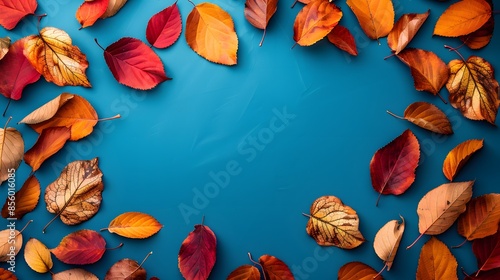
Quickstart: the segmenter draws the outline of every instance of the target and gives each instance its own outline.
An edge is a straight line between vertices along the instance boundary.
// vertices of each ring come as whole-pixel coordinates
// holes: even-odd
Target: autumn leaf
[[[174,44],[180,36],[182,29],[182,24],[181,15],[177,6],[177,2],[168,7],[151,17],[147,24],[146,33],[146,37],[148,42],[153,46],[157,48],[166,48]]]
[[[244,15],[248,22],[256,28],[264,30],[262,38],[258,46],[262,46],[266,32],[266,30],[270,20],[275,13],[277,9],[278,0],[246,0],[245,4]]]
[[[265,279],[273,280],[277,280],[294,279],[294,277],[288,266],[284,262],[277,258],[273,256],[269,255],[264,255],[259,258],[259,263],[261,264],[263,272],[265,275]]]
[[[377,205],[380,198],[381,194],[390,194],[399,195],[405,192],[415,180],[415,171],[417,167],[420,156],[420,147],[417,138],[410,130],[407,130],[388,144],[377,151],[372,158],[370,164],[370,173],[373,188],[379,193],[377,201]]]
[[[387,112],[391,115],[395,117],[400,119],[407,120],[412,123],[420,127],[433,132],[441,134],[453,134],[451,124],[447,117],[439,108],[434,105],[430,103],[424,102],[416,102],[409,105],[404,112],[404,117],[398,116],[388,111]]]
[[[234,28],[234,24],[230,15],[225,11],[215,4],[206,2],[196,5],[189,14],[186,23],[186,28],[185,35],[188,45],[198,54],[209,61],[216,63],[227,65],[235,65],[237,61],[238,38]]]
[[[106,243],[103,237],[98,232],[91,230],[87,230],[83,229],[72,233],[64,237],[56,248],[50,250],[60,261],[67,264],[82,265],[91,264],[96,262],[101,259],[106,250]]]
[[[128,37],[124,37],[107,47],[104,51],[104,57],[107,64],[115,79],[122,84],[135,89],[144,90],[151,89],[170,78],[166,76],[162,61],[154,51],[141,41],[137,39]]]
[[[445,85],[448,80],[449,74],[449,68],[434,52],[419,49],[407,48],[399,53],[397,57],[408,66],[410,67],[411,72],[416,90],[421,91],[426,91],[431,93],[434,95],[438,95],[441,88]]]
[[[0,279],[3,280],[18,280],[14,273],[13,273],[7,269],[0,268]]]
[[[355,40],[353,36],[349,30],[343,26],[337,24],[329,34],[327,35],[327,39],[333,44],[340,49],[350,54],[350,55],[357,56],[358,53]]]
[[[453,60],[449,62],[450,76],[446,85],[449,92],[449,97],[451,105],[455,108],[459,109],[462,114],[467,118],[474,120],[485,120],[492,124],[494,124],[500,102],[498,94],[499,85],[497,81],[494,77],[494,72],[493,68],[489,62],[482,58],[477,56],[471,56],[466,60]]]
[[[308,46],[312,45],[326,36],[331,32],[341,19],[343,14],[341,10],[334,4],[327,1],[319,0],[314,0],[302,8],[302,9],[296,16],[293,29],[294,29],[294,34],[293,38],[296,43],[301,46]]]
[[[146,271],[142,266],[146,260],[152,253],[151,251],[140,264],[137,261],[126,258],[119,261],[114,264],[107,272],[105,276],[104,280],[122,280],[126,279],[135,280],[146,280],[147,275]]]
[[[338,274],[338,280],[382,280],[383,278],[371,267],[363,263],[359,262],[350,262],[345,264],[339,269]]]
[[[484,47],[489,44],[493,35],[494,27],[494,17],[492,16],[482,27],[475,31],[467,35],[460,36],[460,40],[471,49],[476,50]]]
[[[389,34],[388,33],[387,41],[389,48],[397,54],[401,52],[408,44],[412,40],[428,17],[430,13],[430,9],[426,13],[420,14],[413,13],[409,14],[403,14],[400,18],[395,24],[393,28]]]
[[[37,171],[43,163],[43,162],[62,149],[71,136],[71,130],[66,127],[50,127],[43,130],[42,131],[33,147],[24,154],[24,159],[27,164],[32,167],[33,172]]]
[[[5,38],[0,38],[0,60],[2,60],[9,51],[9,48],[11,43],[11,39],[8,37],[3,37]]]
[[[127,3],[127,0],[108,0],[109,2],[106,12],[101,16],[101,19],[103,19],[114,16],[114,15],[120,11],[123,6]]]
[[[83,222],[89,219],[95,215],[99,209],[102,198],[103,185],[102,180],[103,175],[98,166],[98,159],[96,158],[86,161],[75,161],[68,164],[62,171],[60,176],[46,188],[45,195],[45,201],[47,205],[47,211],[57,215],[44,227],[43,232],[59,215],[63,223],[70,225],[75,225]]]
[[[261,279],[261,275],[258,269],[255,267],[251,265],[242,265],[230,273],[226,280],[259,280]]]
[[[416,280],[441,279],[458,279],[457,274],[457,261],[445,244],[434,237],[430,238],[421,249],[416,276]]]
[[[443,166],[443,172],[445,176],[448,180],[453,181],[455,176],[467,162],[472,155],[476,152],[483,147],[483,140],[472,139],[459,144],[448,153],[444,161]]]
[[[434,29],[434,35],[449,37],[456,37],[469,34],[477,30],[488,21],[492,14],[491,6],[484,0],[463,0],[449,6],[439,18]]]
[[[7,180],[9,178],[9,174],[13,173],[14,170],[18,168],[22,160],[24,152],[24,143],[23,139],[21,135],[15,128],[7,127],[10,117],[3,128],[4,129],[0,128],[0,184]]]
[[[402,221],[400,224],[397,220],[392,220],[387,223],[379,230],[375,236],[373,247],[378,257],[384,261],[384,266],[379,274],[387,267],[387,271],[390,271],[396,255],[402,237],[405,229],[405,223],[403,217],[401,217]]]
[[[0,59],[0,73],[2,73],[0,80],[0,92],[6,97],[14,100],[18,100],[21,98],[23,89],[28,85],[37,82],[41,75],[33,67],[24,55],[24,51],[25,39],[20,39],[10,46],[9,51],[1,61]]]
[[[127,212],[118,216],[111,221],[107,229],[109,232],[117,234],[124,237],[131,238],[142,239],[147,238],[155,234],[163,227],[155,218],[150,215],[138,212]]]
[[[5,203],[1,211],[1,215],[6,219],[11,218],[21,219],[24,215],[34,210],[38,203],[40,197],[41,191],[40,183],[37,178],[32,174],[24,183],[22,187],[13,195],[9,195],[6,199]]]
[[[23,242],[23,237],[20,231],[13,229],[8,228],[0,231],[0,262],[6,262],[12,259],[10,258],[15,256],[20,252]],[[14,250],[11,250],[11,247],[14,247]],[[15,246],[11,245],[15,244]],[[10,235],[13,234],[13,236]]]
[[[431,235],[437,235],[442,233],[447,230],[466,209],[466,203],[472,198],[472,187],[475,181],[466,181],[468,182],[449,183],[438,186],[427,193],[420,201],[417,207],[417,212],[419,219],[419,229],[420,235],[407,249],[414,245],[424,234]]]
[[[364,32],[369,38],[378,40],[379,38],[387,36],[394,26],[394,21],[395,15],[392,0],[347,0],[347,5],[351,8]]]
[[[57,273],[53,275],[52,276],[52,280],[99,280],[99,278],[93,274],[83,269],[79,268],[75,268],[67,270]]]
[[[40,273],[44,273],[49,272],[52,268],[53,264],[50,252],[48,248],[41,242],[35,238],[31,238],[25,245],[24,254],[24,258],[29,267],[36,272]]]
[[[206,279],[209,277],[210,273],[216,262],[216,237],[213,231],[209,227],[204,225],[203,220],[201,224],[195,225],[195,229],[189,234],[182,244],[178,256],[178,266],[183,277],[191,280]]]
[[[66,102],[75,96],[72,94],[66,93],[62,93],[62,94],[53,99],[31,113],[22,119],[19,123],[34,124],[40,123],[49,119],[55,116],[58,111]]]
[[[466,273],[464,280],[496,280],[499,278],[500,274],[500,268],[495,268],[497,269],[494,269],[486,271],[477,271],[471,275],[467,275]]]
[[[0,0],[0,25],[9,30],[11,30],[16,27],[16,26],[25,16],[29,15],[34,14],[37,7],[37,0],[22,0],[24,1],[16,0]]]
[[[472,244],[472,248],[473,252],[477,259],[478,265],[478,271],[475,276],[477,276],[483,271],[491,270],[500,267],[500,231],[492,235],[482,238],[474,240]]]
[[[72,45],[72,41],[70,37],[65,31],[52,27],[46,27],[41,30],[39,35],[33,35],[26,38],[24,54],[36,70],[43,75],[46,80],[60,86],[77,86],[92,87],[85,74],[88,64],[86,57],[77,46]]]
[[[471,199],[467,206],[466,211],[459,217],[457,227],[458,233],[466,238],[466,240],[472,240],[489,236],[494,234],[498,231],[500,219],[500,194],[493,193],[484,195]]]
[[[87,1],[83,2],[81,6],[78,9],[76,13],[76,18],[81,25],[81,28],[92,26],[98,19],[102,17],[107,10],[108,6],[109,0],[94,0],[92,1]]]
[[[345,249],[352,249],[357,247],[362,244],[365,240],[361,233],[358,229],[359,225],[359,220],[355,210],[348,206],[343,204],[341,200],[334,196],[322,196],[314,201],[311,207],[309,215],[303,214],[309,217],[309,220],[306,227],[306,230],[309,235],[314,238],[319,245],[326,246],[336,246]]]

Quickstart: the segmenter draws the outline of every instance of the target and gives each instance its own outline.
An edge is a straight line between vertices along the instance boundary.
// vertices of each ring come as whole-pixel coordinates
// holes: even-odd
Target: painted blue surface
[[[325,40],[309,48],[292,47],[293,22],[301,4],[290,10],[291,1],[280,1],[277,14],[272,18],[263,47],[258,47],[262,32],[251,26],[243,17],[244,0],[214,1],[232,15],[239,38],[238,66],[230,67],[213,64],[200,57],[187,46],[183,34],[175,45],[165,50],[156,50],[163,61],[168,75],[174,78],[147,92],[136,91],[116,83],[104,62],[102,50],[93,42],[96,37],[104,47],[127,35],[145,41],[145,30],[149,17],[170,5],[172,1],[130,1],[116,16],[81,31],[73,15],[81,1],[45,0],[39,3],[38,13],[48,13],[40,25],[65,29],[91,62],[87,74],[94,88],[58,87],[41,80],[25,90],[22,100],[12,103],[8,113],[13,116],[13,124],[24,136],[27,150],[35,143],[36,135],[29,127],[15,123],[34,109],[63,92],[79,93],[91,102],[101,118],[121,114],[122,119],[98,124],[92,135],[78,142],[69,143],[60,153],[47,161],[37,173],[43,189],[57,178],[63,166],[74,160],[99,157],[105,185],[102,208],[94,218],[77,226],[65,226],[57,219],[43,235],[41,229],[53,216],[46,211],[44,202],[17,224],[19,228],[29,219],[35,220],[24,233],[24,238],[35,237],[53,249],[64,236],[78,229],[101,229],[120,213],[138,210],[153,215],[165,226],[158,234],[147,240],[130,240],[102,232],[110,248],[124,242],[123,248],[106,252],[102,260],[85,268],[102,278],[113,263],[123,258],[141,260],[150,251],[155,252],[145,264],[149,276],[157,276],[162,279],[182,279],[177,267],[177,254],[182,241],[203,216],[218,238],[217,263],[209,279],[224,279],[237,266],[249,263],[246,252],[251,252],[256,259],[263,254],[274,255],[286,262],[293,270],[297,279],[335,279],[340,266],[351,261],[363,261],[378,270],[383,266],[372,248],[375,232],[388,221],[404,215],[407,225],[393,268],[382,275],[387,279],[411,279],[415,276],[420,249],[428,237],[424,238],[410,250],[404,250],[418,235],[416,207],[421,197],[432,188],[446,182],[441,170],[444,157],[457,144],[472,138],[483,138],[485,144],[458,176],[457,181],[475,179],[474,196],[499,191],[500,135],[497,127],[465,119],[454,109],[428,93],[416,91],[408,68],[395,58],[383,60],[390,52],[384,38],[379,45],[365,36],[344,1],[337,1],[344,12],[343,25],[349,27],[355,36],[359,50],[359,57],[349,57]],[[422,157],[414,185],[402,196],[382,196],[379,206],[375,207],[377,193],[372,189],[369,173],[369,162],[375,151],[385,145],[409,127],[421,143]],[[301,213],[308,213],[311,202],[323,195],[336,195],[359,213],[361,231],[368,241],[354,251],[320,247],[305,232],[306,219]],[[410,46],[434,51],[446,62],[459,57],[443,48],[444,43],[457,47],[460,41],[431,36],[436,19],[450,3],[433,1],[395,1],[397,19],[403,13],[431,11],[430,17]],[[390,117],[385,111],[402,114],[407,105],[416,101],[432,102],[450,117],[455,133],[451,136],[436,136],[409,123]],[[500,70],[500,35],[497,27],[492,42],[485,49],[473,52],[466,48],[460,49],[465,58],[473,53],[483,57]],[[452,251],[461,267],[470,274],[477,269],[470,243]],[[36,32],[36,20],[28,17],[12,33],[0,28],[0,36],[8,35],[14,40]],[[50,274],[39,275],[27,267],[21,253],[15,265],[19,279],[50,279]],[[463,242],[454,226],[438,238],[450,246]],[[23,162],[17,174],[19,187],[28,175],[29,167]],[[179,1],[183,22],[193,6],[186,1]],[[55,259],[54,273],[69,268]],[[190,206],[195,213],[183,215],[180,210]],[[2,186],[0,201],[6,197],[6,186]],[[0,99],[1,109],[8,102]],[[446,98],[446,89],[440,92]]]

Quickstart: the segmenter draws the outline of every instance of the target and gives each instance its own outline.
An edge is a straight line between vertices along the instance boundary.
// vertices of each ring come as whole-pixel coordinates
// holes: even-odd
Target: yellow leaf
[[[375,236],[374,242],[373,246],[376,253],[384,262],[384,267],[382,270],[386,267],[388,272],[391,268],[399,246],[402,237],[404,232],[405,227],[405,223],[403,217],[401,217],[402,221],[401,224],[396,220],[392,220],[387,223],[379,230]]]
[[[9,179],[9,174],[14,174],[15,169],[17,169],[21,162],[23,157],[24,151],[24,143],[23,139],[21,135],[16,129],[12,128],[7,128],[8,121],[4,128],[0,128],[0,184],[5,181]]]
[[[85,54],[82,53],[78,47],[72,45],[72,41],[68,34],[62,30],[52,27],[46,27],[41,30],[39,35],[33,35],[26,38],[24,54],[36,70],[45,77],[48,82],[52,82],[60,86],[65,86],[69,85],[76,86],[80,85],[86,87],[92,87],[85,74],[88,64]]]
[[[445,176],[448,180],[453,181],[454,177],[458,172],[466,163],[469,160],[470,156],[483,147],[483,140],[471,139],[473,140],[468,140],[458,145],[449,152],[444,161],[443,166],[443,172]]]
[[[24,256],[26,262],[31,269],[39,273],[44,273],[49,272],[52,268],[53,264],[50,251],[45,245],[35,238],[31,238],[25,245]]]
[[[14,230],[6,229],[1,231],[0,232],[0,262],[5,262],[11,260],[11,255],[15,255],[14,256],[18,254],[22,246],[23,242],[23,238],[21,232]],[[11,246],[14,247],[14,250],[11,250]]]
[[[364,32],[369,38],[378,40],[379,38],[387,36],[394,26],[394,21],[395,15],[392,0],[347,0],[347,4],[352,10],[359,22]]]
[[[118,216],[112,220],[107,228],[109,232],[117,234],[124,237],[131,238],[142,239],[147,238],[157,233],[163,226],[153,217],[147,214],[142,213],[138,212],[127,212]]]
[[[442,279],[451,280],[458,279],[457,274],[457,261],[445,244],[433,236],[421,249],[416,276],[416,280],[438,280]]]
[[[434,35],[437,35],[449,37],[456,37],[469,34],[481,28],[489,19],[492,13],[491,6],[484,0],[463,0],[453,4],[441,15],[436,24],[434,30]]]

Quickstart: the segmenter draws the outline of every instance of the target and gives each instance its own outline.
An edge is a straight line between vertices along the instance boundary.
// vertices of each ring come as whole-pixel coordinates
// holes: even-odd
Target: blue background
[[[71,161],[99,157],[105,185],[101,209],[93,219],[76,226],[65,226],[58,218],[43,235],[40,229],[54,216],[46,211],[43,196],[35,211],[18,222],[18,229],[30,219],[35,220],[23,234],[25,241],[30,237],[37,238],[53,249],[64,236],[79,229],[101,229],[122,212],[137,211],[152,214],[165,226],[158,234],[146,240],[130,240],[102,231],[109,248],[124,242],[122,249],[107,252],[97,264],[83,267],[102,278],[113,263],[123,258],[141,260],[150,251],[155,252],[144,265],[149,277],[156,276],[162,279],[182,279],[177,267],[177,254],[183,240],[204,215],[206,224],[217,234],[217,262],[209,279],[224,279],[236,267],[249,263],[246,252],[251,252],[256,260],[262,254],[276,255],[294,269],[296,279],[333,279],[342,265],[351,261],[361,261],[378,270],[384,266],[373,251],[373,240],[378,229],[390,220],[404,216],[407,225],[393,268],[382,275],[387,279],[410,279],[415,275],[421,246],[429,239],[426,235],[411,250],[404,250],[418,235],[416,207],[421,197],[431,189],[447,181],[442,172],[442,163],[449,150],[467,139],[478,138],[485,140],[484,148],[476,154],[459,174],[456,181],[476,180],[473,190],[474,196],[499,191],[500,135],[498,128],[487,123],[466,120],[459,112],[429,93],[416,91],[408,68],[396,58],[383,60],[390,52],[385,38],[380,40],[381,45],[365,37],[354,15],[343,1],[336,1],[345,13],[340,23],[349,28],[356,38],[360,56],[352,58],[324,40],[311,47],[293,47],[293,22],[302,5],[289,9],[293,1],[280,1],[277,12],[271,20],[264,45],[259,47],[262,31],[251,26],[244,18],[242,0],[215,1],[233,17],[239,39],[238,66],[230,67],[213,64],[200,57],[188,47],[183,34],[173,46],[165,50],[155,50],[164,62],[167,75],[173,78],[150,91],[140,92],[118,84],[106,66],[102,51],[94,42],[95,37],[104,47],[127,35],[145,41],[145,28],[150,17],[170,5],[173,1],[129,1],[116,16],[97,22],[95,26],[80,30],[74,15],[82,1],[46,0],[39,2],[37,13],[48,13],[40,25],[60,28],[69,33],[74,42],[87,56],[90,66],[87,73],[93,88],[59,87],[41,80],[25,89],[22,99],[11,104],[7,114],[14,116],[11,124],[23,133],[26,150],[34,144],[37,134],[27,126],[15,124],[31,111],[63,92],[79,93],[91,102],[101,118],[121,114],[121,119],[99,123],[92,135],[80,141],[67,144],[65,148],[46,162],[36,174],[43,189],[59,176],[61,169]],[[420,141],[422,154],[415,184],[402,196],[383,196],[378,207],[374,205],[378,194],[372,188],[369,173],[369,162],[374,152],[408,129],[412,129]],[[358,212],[361,232],[368,241],[354,250],[320,247],[304,232],[307,220],[301,213],[308,213],[312,202],[322,195],[335,195]],[[410,46],[434,51],[446,62],[459,57],[443,48],[444,44],[459,46],[459,40],[431,36],[437,17],[452,3],[433,1],[401,1],[395,0],[396,19],[404,13],[422,13],[431,8],[430,16]],[[405,107],[416,101],[428,101],[441,108],[450,117],[455,135],[439,136],[387,115],[386,109],[402,116]],[[485,58],[496,68],[500,70],[500,37],[498,23],[492,42],[483,50],[471,51],[465,47],[460,50],[465,57],[475,54]],[[228,185],[203,199],[196,193],[203,193],[206,185],[214,182],[213,176],[227,169],[228,164],[237,166],[237,174],[229,176]],[[478,268],[469,243],[452,251],[458,261],[458,275],[462,279],[461,266],[470,274]],[[11,33],[0,27],[0,36],[10,36],[13,41],[36,32],[36,19],[28,16]],[[19,279],[50,279],[50,274],[37,274],[26,266],[22,251],[18,256],[16,269]],[[450,246],[463,242],[454,226],[438,238]],[[293,117],[276,132],[269,133],[277,113],[285,111]],[[23,162],[17,172],[18,188],[28,176],[30,168]],[[181,0],[179,6],[184,23],[193,5]],[[54,258],[54,273],[70,268]],[[191,215],[182,215],[180,208],[188,206],[194,211]],[[3,185],[0,200],[5,200],[7,187]],[[7,99],[0,99],[1,109],[7,104]],[[444,88],[440,93],[447,99],[447,92]],[[252,139],[258,139],[258,146],[251,144]]]

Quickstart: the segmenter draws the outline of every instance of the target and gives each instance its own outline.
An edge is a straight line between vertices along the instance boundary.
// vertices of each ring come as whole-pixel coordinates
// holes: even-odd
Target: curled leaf
[[[1,213],[2,217],[6,218],[13,218],[20,219],[26,214],[34,210],[38,203],[40,197],[41,191],[40,184],[37,178],[32,174],[24,183],[22,187],[13,195],[9,195],[6,200],[2,208]]]
[[[364,32],[369,38],[378,40],[379,38],[387,36],[392,29],[393,29],[395,16],[393,4],[391,0],[347,0],[347,4],[354,13]]]
[[[342,50],[350,54],[350,55],[357,56],[358,53],[355,40],[353,36],[349,30],[343,26],[337,24],[333,29],[327,36],[328,40],[337,47]]]
[[[457,228],[459,234],[463,236],[468,240],[472,240],[489,236],[494,234],[498,231],[500,220],[500,194],[493,193],[484,195],[471,199],[467,206],[466,211],[459,218]]]
[[[338,274],[338,280],[382,280],[383,278],[371,267],[363,263],[359,262],[350,262],[345,264],[339,269]]]
[[[326,36],[331,32],[341,19],[343,14],[341,10],[334,4],[328,1],[318,0],[313,0],[305,6],[302,9],[296,16],[293,29],[294,29],[294,34],[293,38],[296,43],[301,46],[308,46],[312,45]]]
[[[74,268],[57,273],[52,276],[52,280],[99,280],[99,278],[93,274],[83,269],[79,268]]]
[[[424,102],[416,102],[409,105],[406,109],[404,113],[404,117],[402,118],[389,112],[387,112],[397,118],[404,119],[409,121],[420,127],[433,132],[441,134],[452,134],[453,132],[450,122],[445,114],[438,108],[434,105],[430,103]]]
[[[5,181],[9,178],[9,174],[13,174],[14,170],[18,168],[22,160],[24,151],[24,142],[21,134],[16,129],[9,127],[10,128],[5,127],[0,129],[0,184]]]
[[[275,280],[286,279],[294,279],[294,277],[288,266],[284,262],[277,258],[273,256],[269,255],[264,255],[259,258],[259,263],[261,264],[263,272],[265,275],[265,279]]]
[[[444,161],[443,166],[443,172],[446,178],[453,182],[454,177],[467,162],[472,155],[477,151],[483,147],[483,140],[472,139],[459,144],[449,152]]]
[[[50,252],[48,248],[41,242],[35,238],[31,238],[25,245],[24,254],[24,258],[29,267],[33,270],[39,273],[44,273],[49,272],[52,268],[53,264]]]
[[[244,280],[242,279],[249,280],[259,280],[261,279],[261,275],[259,271],[255,266],[249,265],[242,265],[230,273],[226,280]]]
[[[0,0],[0,25],[9,30],[11,30],[16,27],[17,24],[26,16],[34,13],[37,7],[37,0],[25,0],[21,1],[17,0]]]
[[[103,19],[114,16],[114,15],[120,11],[123,6],[127,3],[127,0],[109,0],[108,6],[106,12],[100,17]]]
[[[445,244],[434,237],[428,240],[421,249],[416,276],[416,280],[439,279],[458,279],[457,274],[457,261]]]
[[[22,119],[19,123],[36,124],[47,120],[55,116],[58,110],[69,100],[75,96],[72,94],[66,93],[62,93],[62,94],[53,99],[40,107]]]
[[[87,1],[83,2],[81,6],[78,9],[76,13],[76,18],[83,28],[91,26],[100,18],[102,17],[107,10],[109,0],[94,0],[92,1]]]
[[[39,169],[43,162],[50,157],[55,154],[62,149],[65,144],[71,137],[71,132],[69,128],[65,127],[50,127],[43,130],[37,140],[33,147],[24,154],[24,159],[27,164],[32,167],[32,171],[34,172]]]
[[[92,230],[79,230],[64,237],[56,248],[50,250],[60,261],[67,264],[84,265],[94,263],[101,259],[106,250],[106,243],[103,237],[99,233]]]
[[[155,234],[163,227],[155,218],[150,215],[138,212],[127,212],[118,216],[112,220],[107,228],[109,232],[117,234],[124,237],[142,239],[147,238]]]
[[[463,0],[453,4],[447,9],[444,12],[439,18],[434,29],[434,35],[450,37],[456,37],[469,34],[477,30],[487,22],[491,16],[492,10],[488,2],[484,0]]]
[[[177,2],[168,7],[151,17],[147,24],[146,35],[147,41],[153,46],[157,48],[166,48],[172,45],[176,42],[180,35],[182,31],[182,24],[181,15],[177,6]]]
[[[405,227],[405,223],[403,218],[401,216],[402,222],[400,223],[396,220],[392,220],[387,223],[379,230],[375,236],[373,247],[378,257],[384,261],[384,268],[387,267],[387,272],[391,269],[393,263],[402,237],[404,232]]]
[[[389,48],[397,54],[399,53],[404,49],[417,33],[430,14],[430,9],[426,13],[420,14],[411,13],[402,15],[396,23],[390,33],[388,34],[387,41]]]
[[[0,231],[0,262],[6,262],[10,260],[12,256],[16,256],[22,248],[23,242],[23,238],[22,233],[15,229],[12,232],[11,228]],[[12,245],[15,248],[12,251]],[[10,235],[13,234],[13,236]]]

